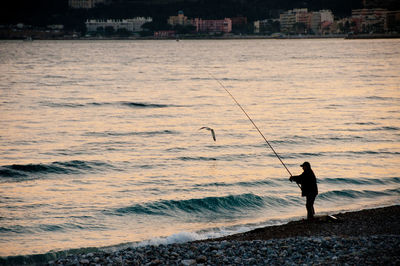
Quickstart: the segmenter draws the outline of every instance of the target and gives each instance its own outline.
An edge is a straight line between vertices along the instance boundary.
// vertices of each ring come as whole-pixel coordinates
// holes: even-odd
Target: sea
[[[0,255],[4,261],[11,257],[53,256],[85,250],[115,250],[126,247],[175,243],[222,236],[306,218],[305,199],[297,185],[289,181],[290,175],[299,175],[302,171],[300,164],[309,161],[318,179],[319,194],[315,202],[316,216],[400,204],[400,39],[347,40],[339,39],[154,40],[98,40],[0,41]],[[260,130],[256,129],[228,92],[234,97]],[[216,138],[215,142],[210,131],[201,127],[213,128]],[[282,163],[267,144],[273,147]]]

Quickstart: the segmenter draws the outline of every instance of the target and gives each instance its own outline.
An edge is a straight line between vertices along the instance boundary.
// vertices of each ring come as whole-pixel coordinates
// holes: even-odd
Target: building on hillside
[[[131,32],[137,32],[142,31],[142,25],[148,22],[152,22],[152,18],[136,17],[137,18],[129,19],[93,19],[87,20],[85,24],[86,24],[87,31],[92,32],[96,31],[100,28],[104,29],[107,27],[111,27],[116,31],[120,29],[124,29]]]
[[[387,22],[386,20],[387,27],[387,31],[390,32],[400,32],[400,12],[399,10],[397,11],[388,11],[387,16]]]
[[[68,0],[68,4],[70,8],[79,9],[89,9],[94,8],[96,5],[101,4],[105,4],[109,2],[106,0]]]
[[[334,16],[330,10],[324,10],[309,12],[307,8],[300,8],[286,11],[280,15],[280,24],[282,32],[292,32],[301,33],[304,29],[304,33],[308,33],[310,29],[314,34],[321,34],[321,26],[324,22],[325,30],[326,33],[326,25],[332,25],[334,21]]]
[[[331,10],[321,10],[317,12],[320,14],[320,31],[319,33],[323,35],[335,33],[336,30],[337,32],[337,25],[338,24],[334,23],[334,16]]]
[[[170,16],[168,19],[167,23],[173,26],[180,25],[184,26],[191,25],[192,25],[192,21],[190,20],[185,16],[183,11],[179,11],[177,16]]]
[[[194,26],[196,27],[196,31],[198,32],[219,33],[228,33],[232,31],[232,21],[230,18],[226,18],[222,20],[204,20],[200,18],[196,18],[195,20],[194,18]]]
[[[325,35],[329,34],[334,33],[334,32],[336,28],[336,24],[332,23],[334,22],[325,21],[323,22],[321,22],[321,26],[320,33],[321,35]]]
[[[334,18],[333,13],[329,10],[319,10],[321,11],[316,11],[308,13],[309,14],[308,21],[308,25],[307,23],[308,29],[309,29],[315,34],[320,34],[322,33],[322,29],[324,29],[323,31],[325,34],[330,31],[330,29],[334,22]]]
[[[291,10],[290,10],[280,14],[280,19],[281,31],[284,32],[288,32],[292,30],[296,21],[296,14]]]
[[[279,19],[264,19],[266,20],[262,20],[254,21],[254,33],[268,33],[279,32],[280,30],[280,24]]]
[[[308,27],[309,27],[310,15],[310,14],[307,9],[308,8],[304,8],[302,9],[294,9],[293,11],[295,14],[295,22],[298,23],[302,23]]]
[[[307,8],[300,8],[291,10],[285,12],[280,15],[280,19],[281,31],[286,32],[290,32],[294,30],[295,30],[296,25],[298,27],[303,27],[305,31],[306,30],[311,27],[310,26],[310,21],[311,13],[309,13]]]
[[[372,32],[378,33],[382,33],[387,31],[387,17],[388,11],[385,9],[377,8],[375,9],[360,9],[352,10],[352,19],[356,24],[357,28],[357,32],[369,33]]]
[[[258,33],[257,34],[262,32],[261,29],[261,25],[262,25],[268,20],[257,20],[259,21],[254,21],[253,25],[254,27],[254,33]]]
[[[334,16],[331,10],[319,10],[321,11],[317,11],[320,13],[321,17],[321,22],[328,22],[333,23],[334,21]]]
[[[319,34],[321,30],[321,13],[319,12],[312,12],[311,16],[310,17],[310,27],[311,31],[315,34]]]
[[[335,22],[337,25],[337,32],[335,33],[348,33],[352,31],[351,29],[351,25],[352,21],[351,18],[347,17],[335,21]]]

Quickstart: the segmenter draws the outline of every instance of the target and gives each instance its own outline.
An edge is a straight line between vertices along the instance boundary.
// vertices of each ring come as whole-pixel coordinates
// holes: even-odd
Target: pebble
[[[380,235],[379,236],[357,237],[344,238],[335,236],[329,237],[299,237],[283,239],[243,241],[202,242],[140,247],[132,247],[112,252],[97,252],[85,254],[73,255],[49,261],[47,265],[94,265],[98,264],[121,265],[227,265],[325,265],[333,264],[348,265],[374,265],[378,263],[382,265],[400,265],[400,235]]]

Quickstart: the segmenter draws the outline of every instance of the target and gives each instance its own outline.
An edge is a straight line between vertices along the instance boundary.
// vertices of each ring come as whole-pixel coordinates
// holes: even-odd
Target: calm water
[[[400,40],[360,40],[322,39],[318,40],[132,41],[62,41],[0,42],[0,256],[43,253],[74,248],[114,246],[125,243],[167,243],[222,235],[305,217],[305,201],[296,185],[288,181],[289,175],[245,116],[210,73],[223,83],[240,102],[276,150],[293,174],[300,174],[302,161],[310,161],[318,178],[320,194],[314,204],[318,214],[396,204],[400,203]],[[203,125],[214,128],[217,139],[214,143],[209,131],[199,130]]]

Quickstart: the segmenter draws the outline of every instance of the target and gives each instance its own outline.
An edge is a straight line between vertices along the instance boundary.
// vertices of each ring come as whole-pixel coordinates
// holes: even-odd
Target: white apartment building
[[[129,19],[93,19],[87,20],[85,24],[86,24],[87,31],[95,31],[99,28],[113,27],[116,32],[119,29],[125,29],[132,32],[138,32],[142,30],[143,23],[144,24],[148,22],[152,22],[152,18],[136,17],[137,18]]]
[[[332,10],[321,10],[319,11],[321,18],[321,22],[329,22],[333,23],[334,21],[334,16],[331,11]]]

